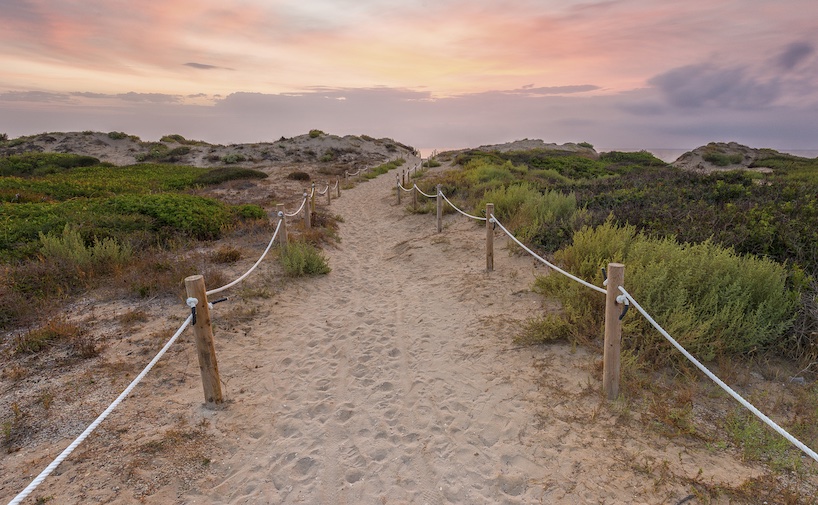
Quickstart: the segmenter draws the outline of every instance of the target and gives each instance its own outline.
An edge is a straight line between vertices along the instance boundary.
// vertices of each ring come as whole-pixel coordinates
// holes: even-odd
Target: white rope
[[[399,181],[398,183],[398,188],[399,188],[405,192],[409,192],[413,191],[413,188],[410,188],[408,189],[402,186],[402,185]]]
[[[279,218],[279,220],[274,233],[267,247],[255,264],[244,274],[240,277],[232,282],[219,288],[207,291],[206,295],[210,295],[218,293],[234,286],[245,279],[250,273],[254,271],[264,258],[272,246],[275,240],[281,226],[283,220]]]
[[[428,198],[436,198],[436,195],[427,194],[425,193],[415,184],[413,187],[417,188],[418,192],[422,195]]]
[[[441,195],[444,200],[453,208],[458,212],[463,215],[469,218],[476,220],[486,221],[488,219],[484,217],[473,216],[463,211],[457,207],[441,192]]]
[[[336,179],[336,182],[332,189],[334,190],[338,188],[340,180],[341,179]]]
[[[360,169],[354,173],[351,173],[347,171],[345,171],[345,174],[348,176],[355,176],[359,175],[362,171],[364,169]]]
[[[98,416],[69,446],[60,453],[54,461],[50,464],[21,492],[8,504],[10,505],[16,505],[20,503],[28,496],[79,446],[98,426],[130,393],[166,352],[177,339],[192,320],[192,315],[189,315],[172,337],[145,368],[126,388],[103,413]]]
[[[321,195],[325,195],[329,189],[330,188],[329,183],[323,191],[318,191],[318,194]]]
[[[689,360],[706,375],[737,401],[774,430],[814,460],[818,462],[818,454],[790,434],[761,412],[737,393],[714,374],[695,358],[664,330],[639,304],[622,286],[618,286],[619,291],[625,295],[639,312],[678,350]]]
[[[294,213],[290,214],[285,213],[284,215],[287,217],[292,217],[296,216],[301,213],[307,201],[306,195],[302,201],[301,205],[298,210],[297,209]]]
[[[310,198],[314,196],[316,190],[314,185],[311,187]]]
[[[606,289],[601,288],[579,278],[563,270],[544,259],[535,253],[523,244],[515,237],[498,221],[496,217],[492,213],[491,217],[491,222],[498,225],[505,234],[513,240],[521,247],[535,258],[546,265],[562,274],[579,283],[603,294],[607,293]]]

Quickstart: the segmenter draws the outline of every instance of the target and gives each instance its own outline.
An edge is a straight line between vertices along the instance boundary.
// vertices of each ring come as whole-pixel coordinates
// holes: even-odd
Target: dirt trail
[[[598,356],[565,344],[534,348],[516,347],[512,340],[522,321],[543,311],[542,300],[529,290],[535,275],[545,273],[530,257],[507,254],[506,240],[497,234],[495,272],[485,272],[484,229],[461,215],[446,215],[443,233],[437,233],[433,215],[410,215],[395,203],[390,173],[343,192],[328,210],[342,217],[340,245],[327,251],[332,272],[324,277],[291,281],[239,330],[220,329],[216,313],[217,356],[228,401],[222,410],[203,408],[195,358],[188,341],[168,357],[111,419],[45,483],[40,496],[54,496],[61,503],[195,503],[252,504],[633,503],[678,503],[692,493],[686,480],[735,486],[759,473],[726,454],[694,453],[672,441],[645,435],[640,426],[599,398]],[[207,468],[161,452],[162,442],[186,438],[184,430],[150,445],[144,443],[180,412],[205,427]],[[51,457],[20,453],[6,462],[8,471],[38,471]],[[118,448],[153,450],[156,455],[124,464],[116,460]],[[3,492],[11,497],[24,479],[18,479]]]

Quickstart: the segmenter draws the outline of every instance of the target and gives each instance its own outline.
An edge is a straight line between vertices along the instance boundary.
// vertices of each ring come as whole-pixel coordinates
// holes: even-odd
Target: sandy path
[[[332,204],[332,211],[344,217],[341,247],[328,251],[333,272],[324,278],[304,282],[286,292],[259,325],[267,334],[252,353],[259,364],[247,378],[237,403],[218,415],[217,428],[236,437],[235,454],[220,463],[229,467],[228,476],[207,493],[212,499],[229,503],[409,503],[539,501],[543,487],[530,484],[531,479],[543,480],[544,472],[528,449],[520,449],[536,413],[526,394],[537,389],[532,381],[519,380],[520,369],[532,375],[532,359],[520,359],[520,352],[501,353],[502,347],[511,347],[507,322],[539,309],[538,297],[528,292],[532,274],[517,275],[512,283],[506,275],[485,274],[482,229],[460,217],[442,234],[437,234],[433,216],[406,216],[390,197],[391,174],[360,185]],[[247,360],[248,349],[221,350],[221,368],[232,369],[231,360]]]

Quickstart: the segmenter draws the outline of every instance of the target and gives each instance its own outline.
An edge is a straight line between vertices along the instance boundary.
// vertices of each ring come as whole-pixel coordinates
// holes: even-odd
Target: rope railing
[[[308,200],[307,196],[304,196],[304,197],[300,206],[294,213],[285,213],[284,216],[289,217],[293,217],[299,215],[302,211]]]
[[[414,187],[410,188],[405,188],[399,181],[397,185],[399,189],[405,192],[412,192],[414,189]]]
[[[425,197],[430,198],[435,198],[438,196],[435,194],[428,194],[424,192],[415,184],[414,187],[417,188],[418,192]]]
[[[162,357],[192,321],[192,314],[182,324],[176,332],[143,370],[107,408],[65,449],[22,491],[13,499],[9,503],[9,505],[16,505],[20,503],[34,491],[112,412],[132,391]]]
[[[493,214],[490,216],[492,224],[496,224],[504,233],[523,249],[539,261],[565,276],[589,288],[601,293],[606,294],[606,290],[590,283],[571,274],[549,262],[534,252],[520,241],[508,230],[499,221]]]
[[[786,439],[792,444],[818,463],[818,454],[786,431],[742,397],[731,388],[694,357],[651,317],[649,313],[635,300],[631,294],[626,291],[624,287],[618,285],[618,289],[655,329],[692,363],[708,377],[720,387],[729,395],[763,422]]]
[[[8,505],[16,505],[20,503],[26,498],[88,437],[133,390],[164,355],[187,327],[196,321],[196,314],[195,307],[201,302],[196,298],[188,298],[187,303],[193,310],[174,334],[163,347],[141,372],[109,406],[19,494]],[[305,192],[299,209],[289,214],[282,212],[278,213],[279,220],[272,236],[267,246],[254,265],[237,279],[221,287],[203,292],[205,297],[219,293],[233,287],[243,281],[257,268],[267,255],[278,236],[284,222],[284,217],[293,217],[302,212],[308,200],[317,192],[313,184],[309,197]],[[327,184],[326,188],[318,193],[322,195],[329,191],[331,185]],[[333,189],[338,188],[341,181],[337,180]],[[358,171],[355,175],[367,170],[365,168]]]
[[[273,245],[280,229],[283,220],[279,219],[272,237],[267,247],[253,266],[241,276],[235,280],[219,288],[213,289],[206,292],[208,296],[221,292],[238,284],[250,275],[258,266],[265,257]]]
[[[442,197],[452,208],[461,214],[471,219],[476,220],[485,221],[488,219],[485,217],[473,216],[463,211],[456,206],[441,192]]]
[[[8,504],[15,505],[20,503],[27,497],[88,437],[133,390],[164,355],[188,326],[195,321],[195,311],[185,320],[176,332],[143,370],[107,408],[65,449],[22,491]],[[265,250],[251,268],[235,280],[221,287],[204,292],[206,296],[218,293],[233,287],[248,277],[262,262],[275,242],[283,223],[283,213],[281,213],[272,237]],[[299,213],[303,208],[307,200],[305,196],[299,209],[294,215]],[[199,300],[189,299],[191,307],[195,307]]]
[[[620,320],[626,315],[628,306],[632,305],[647,319],[649,323],[667,339],[671,344],[708,377],[745,408],[809,457],[818,462],[818,454],[789,433],[737,393],[708,369],[665,331],[635,299],[626,290],[623,286],[617,286],[606,279],[605,284],[608,290],[590,283],[560,268],[538,255],[513,235],[496,217],[493,212],[488,212],[494,208],[490,203],[487,207],[488,219],[487,224],[499,227],[503,233],[524,250],[537,260],[552,269],[582,285],[600,293],[605,294],[617,304],[624,305],[625,309],[618,318]],[[617,356],[615,360],[615,374],[619,375],[619,341],[621,337],[619,333],[621,326],[617,325],[614,335],[617,341],[615,345]],[[440,190],[438,185],[438,195],[454,209],[464,215],[473,219],[481,219],[476,216],[472,216],[458,209]],[[487,256],[491,256],[489,271],[493,268],[493,252],[489,252],[489,243],[494,241],[487,237]],[[608,309],[606,303],[606,348],[608,347],[609,336]],[[609,268],[616,268],[620,270],[625,267],[620,264],[609,264]],[[608,351],[606,350],[604,367],[608,368]],[[605,371],[602,383],[607,382],[609,372]],[[610,290],[615,287],[619,295],[612,295]],[[618,390],[618,377],[613,391]],[[437,195],[427,195],[421,192],[425,197],[434,197]],[[609,395],[610,399],[617,395]],[[616,282],[621,282],[621,277]],[[490,229],[488,235],[492,235]]]

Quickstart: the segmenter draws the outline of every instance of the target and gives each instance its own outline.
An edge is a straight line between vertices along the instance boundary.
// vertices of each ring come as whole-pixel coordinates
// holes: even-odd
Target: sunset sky
[[[813,0],[693,0],[678,2],[647,0],[575,1],[403,0],[232,0],[0,0],[0,132],[13,137],[49,131],[124,131],[152,141],[170,132],[214,143],[271,141],[317,128],[329,133],[386,136],[422,148],[456,148],[534,137],[557,143],[586,141],[603,148],[693,148],[711,141],[730,141],[785,150],[818,148],[818,4]]]

